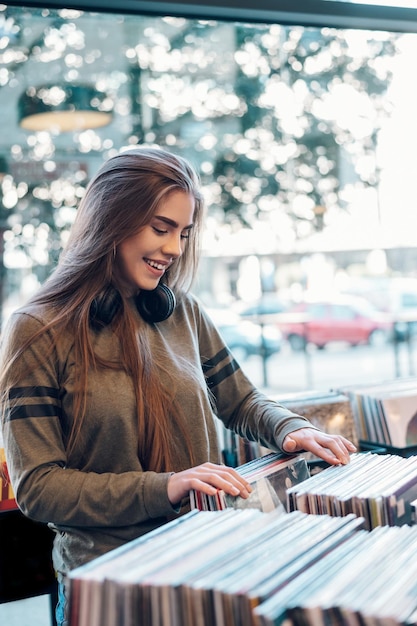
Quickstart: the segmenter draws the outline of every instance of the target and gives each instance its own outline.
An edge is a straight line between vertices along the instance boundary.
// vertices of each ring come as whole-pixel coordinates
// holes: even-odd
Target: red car
[[[375,345],[380,345],[390,339],[392,335],[392,323],[385,314],[381,313],[365,300],[353,298],[327,301],[306,301],[296,304],[283,315],[278,323],[284,337],[289,343],[293,350],[303,350],[307,344],[312,344],[321,349],[331,342],[345,342],[352,346],[365,343]]]

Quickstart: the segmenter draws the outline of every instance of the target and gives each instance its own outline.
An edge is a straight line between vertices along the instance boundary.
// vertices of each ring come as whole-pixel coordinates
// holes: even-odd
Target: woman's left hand
[[[348,464],[350,460],[350,454],[356,451],[355,445],[343,436],[339,435],[330,435],[313,428],[302,428],[292,432],[284,438],[283,449],[286,453],[290,454],[304,450],[310,452],[332,465]]]

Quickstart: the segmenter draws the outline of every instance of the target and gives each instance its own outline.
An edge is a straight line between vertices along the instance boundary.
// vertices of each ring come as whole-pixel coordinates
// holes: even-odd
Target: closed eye
[[[161,235],[168,234],[168,230],[166,230],[160,229],[154,226],[152,226],[153,230],[159,235]],[[189,239],[190,233],[190,229],[188,229],[182,233],[181,234],[181,238],[184,239]]]
[[[166,230],[159,229],[154,226],[152,227],[155,232],[160,235],[166,234],[169,232]]]

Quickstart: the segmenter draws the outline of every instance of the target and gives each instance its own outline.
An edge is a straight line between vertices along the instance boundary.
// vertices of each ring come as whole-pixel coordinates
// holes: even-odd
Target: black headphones
[[[141,290],[134,300],[138,311],[143,319],[148,323],[156,323],[166,320],[174,311],[176,304],[176,299],[172,290],[165,284],[159,283],[157,287],[151,291]],[[120,293],[111,284],[98,296],[93,301],[90,308],[90,323],[94,330],[98,331],[105,326],[109,325],[122,305],[122,299]]]

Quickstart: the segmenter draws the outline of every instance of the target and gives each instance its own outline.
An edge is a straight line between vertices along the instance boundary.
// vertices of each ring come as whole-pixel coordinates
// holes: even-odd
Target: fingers
[[[169,479],[168,484],[168,497],[171,503],[176,504],[193,489],[200,491],[208,495],[214,495],[218,490],[222,490],[226,493],[235,496],[240,496],[246,499],[252,490],[250,484],[243,478],[232,468],[207,462],[196,467],[173,474]]]
[[[232,495],[240,495],[247,497],[251,486],[232,468],[225,466],[210,463],[206,463],[198,467],[187,471],[191,474],[190,479],[192,488],[209,489],[210,493],[214,493],[220,489]]]
[[[343,441],[337,436],[326,436],[315,441],[311,448],[312,452],[329,463],[334,465],[341,464],[348,464],[350,460],[350,453]]]
[[[356,446],[350,441],[344,437],[342,436],[340,436],[344,443],[347,449],[351,452],[356,452],[357,450]]]
[[[333,465],[350,463],[350,454],[356,451],[354,444],[344,437],[340,435],[331,435],[315,429],[309,428],[302,428],[289,434],[284,440],[283,447],[284,451],[288,453],[304,450],[311,452],[320,458]]]

